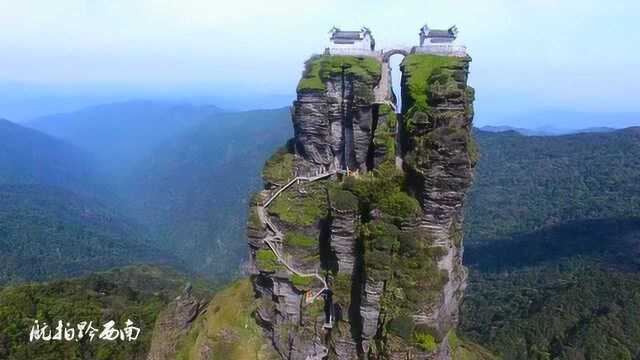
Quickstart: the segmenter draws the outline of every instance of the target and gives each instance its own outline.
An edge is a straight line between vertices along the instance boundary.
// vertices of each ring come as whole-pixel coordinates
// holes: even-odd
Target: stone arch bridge
[[[409,55],[411,49],[406,47],[393,47],[388,50],[384,51],[382,55],[382,60],[384,63],[388,63],[391,57],[391,56],[399,54],[405,56]]]

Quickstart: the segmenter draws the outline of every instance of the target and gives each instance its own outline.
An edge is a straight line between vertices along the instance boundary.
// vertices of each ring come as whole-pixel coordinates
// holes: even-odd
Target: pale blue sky
[[[345,28],[371,27],[380,48],[397,44],[415,45],[419,27],[426,22],[435,27],[447,27],[455,23],[460,30],[459,42],[467,45],[473,58],[471,83],[478,91],[478,114],[486,124],[504,114],[533,112],[543,109],[618,112],[640,112],[637,99],[640,92],[640,33],[637,22],[640,2],[629,0],[541,0],[361,1],[329,0],[320,1],[196,0],[0,0],[0,50],[0,82],[34,83],[83,89],[108,85],[168,94],[181,93],[190,96],[244,93],[292,94],[305,60],[309,55],[322,51],[330,28],[334,25]]]

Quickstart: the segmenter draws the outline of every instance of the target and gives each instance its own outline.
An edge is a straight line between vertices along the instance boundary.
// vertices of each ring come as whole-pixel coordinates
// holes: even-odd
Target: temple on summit
[[[458,28],[454,25],[447,30],[441,30],[431,29],[425,24],[420,30],[420,46],[423,46],[435,44],[447,44],[451,43],[456,40],[458,32]]]
[[[417,53],[459,57],[467,57],[467,51],[465,46],[454,44],[458,34],[458,30],[456,26],[452,26],[446,30],[432,29],[425,24],[420,30],[419,35],[419,45],[415,46],[397,46],[376,50],[376,44],[370,29],[364,26],[359,30],[350,30],[346,31],[336,27],[331,28],[330,33],[329,43],[324,52],[325,55],[365,56],[378,58],[387,63],[390,56],[398,53],[406,55],[412,53]]]
[[[331,36],[328,52],[333,55],[364,55],[369,54],[375,51],[375,41],[370,30],[366,27],[362,27],[360,31],[344,31],[336,27],[333,27],[330,32]]]

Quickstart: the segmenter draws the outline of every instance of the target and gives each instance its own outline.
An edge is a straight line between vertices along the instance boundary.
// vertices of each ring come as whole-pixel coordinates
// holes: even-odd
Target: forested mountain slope
[[[153,248],[144,229],[96,201],[60,188],[40,185],[0,185],[0,283],[54,279],[85,274],[98,270],[140,262],[169,262],[177,265],[178,261],[173,255]]]
[[[532,231],[574,220],[627,217],[633,214],[640,215],[640,128],[629,128],[613,132],[581,134],[551,137],[525,137],[514,132],[492,133],[476,131],[475,136],[481,150],[481,156],[474,185],[467,204],[466,229],[466,245],[510,238],[514,234]]]
[[[0,358],[11,360],[36,359],[41,360],[76,359],[140,360],[145,359],[149,348],[155,321],[159,313],[178,295],[184,295],[183,290],[190,281],[193,285],[191,300],[208,299],[215,286],[201,279],[190,279],[166,267],[132,266],[92,274],[86,277],[38,284],[27,284],[0,289],[0,325],[3,330],[0,334]],[[37,318],[41,324],[46,323],[55,328],[59,320],[75,325],[83,321],[92,322],[92,327],[102,330],[102,325],[111,320],[116,321],[115,328],[122,329],[126,320],[131,318],[134,327],[140,328],[140,333],[136,341],[110,341],[98,339],[97,334],[91,342],[88,335],[81,341],[44,341],[28,342],[30,330]]]
[[[640,264],[638,260],[640,245],[640,129],[630,128],[605,134],[585,134],[555,137],[524,137],[513,133],[491,134],[476,132],[482,155],[474,188],[467,210],[466,230],[469,234],[464,261],[470,268],[470,283],[462,309],[461,333],[508,359],[636,359],[640,354]]]

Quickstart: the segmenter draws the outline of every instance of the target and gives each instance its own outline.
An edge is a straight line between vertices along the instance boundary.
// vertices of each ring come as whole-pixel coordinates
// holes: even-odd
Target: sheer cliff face
[[[447,58],[425,55],[410,55],[403,64],[403,90],[405,107],[403,129],[403,161],[409,191],[420,201],[423,212],[415,229],[431,240],[431,246],[443,254],[436,264],[446,280],[439,294],[433,302],[424,304],[414,316],[417,326],[424,326],[433,330],[436,336],[443,339],[439,350],[441,354],[447,354],[446,334],[457,326],[459,305],[466,285],[467,271],[462,265],[462,226],[463,218],[462,207],[466,193],[472,182],[473,168],[477,159],[477,151],[471,135],[473,112],[474,90],[467,86],[469,59]]]
[[[379,94],[389,83],[388,66],[375,59],[334,56],[314,57],[308,61],[292,111],[295,138],[265,165],[265,190],[255,196],[251,208],[248,236],[252,262],[252,279],[259,302],[256,318],[280,355],[288,359],[346,359],[363,358],[418,359],[451,359],[459,303],[466,285],[466,271],[462,265],[462,207],[465,194],[471,183],[475,152],[471,136],[473,90],[466,86],[470,59],[411,54],[403,61],[403,112],[400,117],[387,102],[379,100],[393,98],[392,94]]]
[[[346,169],[365,171],[367,157],[373,129],[374,90],[381,77],[381,66],[376,59],[355,60],[351,57],[331,57],[339,60],[328,60],[320,58],[312,58],[307,64],[307,68],[298,90],[298,97],[293,106],[293,123],[295,135],[295,152],[316,170],[324,171]],[[308,86],[309,81],[320,81],[321,86]]]

